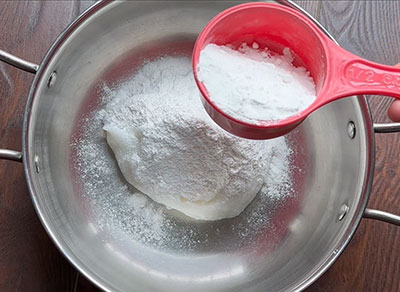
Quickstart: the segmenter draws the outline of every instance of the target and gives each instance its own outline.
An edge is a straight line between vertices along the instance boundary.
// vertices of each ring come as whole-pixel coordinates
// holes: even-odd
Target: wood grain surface
[[[81,292],[98,291],[92,284],[81,276],[77,279],[77,273],[58,251],[48,237],[34,211],[26,185],[22,165],[14,162],[0,161],[0,291],[77,291]],[[305,8],[329,30],[342,46],[354,53],[371,60],[388,64],[395,64],[400,61],[400,1],[296,1],[299,5]],[[400,291],[400,228],[386,223],[363,219],[359,228],[344,252],[329,270],[306,291],[312,292],[321,291]],[[0,1],[0,48],[38,64],[48,48],[62,30],[94,1]],[[0,62],[0,148],[21,149],[21,131],[24,108],[32,77],[29,73],[23,72]],[[376,164],[374,184],[368,207],[400,214],[400,200],[397,196],[400,192],[400,134],[376,134]],[[373,96],[369,99],[375,122],[387,122],[386,110],[392,99]]]

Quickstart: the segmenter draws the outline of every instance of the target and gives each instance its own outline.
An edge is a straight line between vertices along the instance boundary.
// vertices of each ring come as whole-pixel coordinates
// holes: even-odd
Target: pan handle
[[[14,151],[15,150],[0,149],[0,159],[10,160],[13,161],[22,162],[22,152]]]
[[[0,50],[0,60],[5,62],[15,67],[31,73],[35,73],[39,70],[39,65],[30,62],[13,55],[2,50]],[[0,159],[12,160],[13,161],[22,162],[22,153],[17,151],[4,149],[0,149]]]
[[[400,132],[400,123],[386,123],[378,124],[375,123],[374,122],[373,127],[375,133],[393,133]]]
[[[35,73],[39,70],[39,65],[30,62],[22,59],[16,56],[6,52],[2,50],[0,50],[0,60],[5,62],[15,67],[31,73]]]
[[[390,213],[383,211],[372,209],[366,208],[364,212],[363,217],[366,218],[378,220],[400,226],[400,216]],[[374,123],[373,128],[375,133],[393,133],[400,132],[400,123],[388,123],[380,124]]]
[[[400,216],[387,212],[373,209],[366,208],[364,212],[363,217],[366,218],[378,220],[400,226]]]

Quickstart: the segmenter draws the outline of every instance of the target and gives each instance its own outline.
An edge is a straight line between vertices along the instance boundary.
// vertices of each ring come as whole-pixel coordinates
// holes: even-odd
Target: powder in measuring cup
[[[290,148],[283,137],[267,141],[248,140],[231,135],[217,126],[206,113],[200,101],[198,90],[193,79],[190,59],[186,57],[166,57],[146,64],[128,81],[109,92],[111,101],[106,106],[103,120],[108,142],[114,153],[120,169],[127,181],[155,201],[197,219],[212,220],[233,217],[242,212],[258,193],[268,191],[272,194],[285,195],[277,190],[282,182],[290,184],[289,163]]]
[[[311,105],[316,98],[315,85],[307,70],[303,67],[296,67],[292,65],[293,59],[289,49],[285,48],[282,55],[272,55],[268,49],[258,49],[259,45],[255,43],[250,47],[244,43],[236,51],[228,46],[220,46],[213,44],[208,44],[201,52],[198,67],[198,80],[202,82],[206,88],[213,103],[230,116],[246,122],[257,124],[257,121],[278,121],[299,113]]]

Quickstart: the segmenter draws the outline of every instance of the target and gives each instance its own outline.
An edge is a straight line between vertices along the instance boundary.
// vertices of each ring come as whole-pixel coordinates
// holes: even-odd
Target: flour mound
[[[132,185],[155,201],[196,219],[213,220],[237,216],[250,203],[266,182],[273,184],[275,175],[281,180],[283,176],[288,176],[288,157],[291,151],[283,138],[266,141],[255,141],[243,139],[232,135],[219,128],[210,118],[204,110],[200,100],[198,91],[192,76],[190,59],[186,57],[165,57],[146,64],[131,79],[108,91],[111,100],[106,107],[103,121],[108,143],[114,153],[123,176]]]

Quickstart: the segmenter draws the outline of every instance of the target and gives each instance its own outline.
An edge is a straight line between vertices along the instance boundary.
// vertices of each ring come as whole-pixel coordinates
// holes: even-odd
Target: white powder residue
[[[280,180],[282,176],[288,176],[288,158],[290,151],[284,139],[280,138],[270,141],[255,141],[236,137],[220,129],[209,117],[202,107],[190,68],[190,60],[186,58],[175,58],[169,57],[146,64],[135,76],[116,91],[114,100],[107,104],[104,122],[104,129],[107,133],[107,141],[115,155],[122,173],[128,182],[157,202],[197,219],[214,220],[237,216],[252,200],[267,180],[269,173],[274,172],[269,180]]]
[[[198,78],[205,86],[213,103],[229,115],[240,120],[255,124],[259,121],[276,121],[284,119],[299,113],[311,105],[316,98],[315,85],[309,74],[304,67],[296,67],[292,65],[293,59],[289,49],[285,48],[282,55],[272,55],[268,49],[259,50],[259,46],[256,42],[250,47],[244,43],[236,50],[229,47],[212,44],[207,45],[201,52],[198,67]]]
[[[80,120],[72,147],[74,177],[93,219],[92,224],[98,229],[98,233],[108,237],[112,233],[122,232],[134,241],[158,248],[169,249],[178,252],[206,250],[219,251],[236,250],[241,247],[259,244],[259,239],[264,237],[266,230],[274,230],[280,226],[280,219],[276,220],[272,217],[293,195],[291,176],[294,170],[290,164],[291,150],[285,138],[263,141],[250,141],[233,136],[216,126],[204,111],[192,76],[190,57],[165,57],[146,64],[130,79],[118,84],[105,84],[100,93],[100,107]],[[204,187],[206,200],[217,198],[222,193],[236,201],[242,195],[253,199],[246,209],[234,218],[215,221],[199,221],[191,219],[154,201],[127,182],[122,175],[114,157],[108,146],[103,128],[104,123],[128,134],[140,134],[141,140],[140,148],[126,153],[137,155],[128,167],[135,165],[136,177],[157,190],[164,189],[163,193],[177,194],[200,199]],[[254,188],[248,182],[255,183],[254,191],[249,194],[243,193]],[[219,187],[220,193],[214,194],[212,187]],[[277,241],[270,234],[272,243]],[[149,192],[155,196],[159,194]]]

